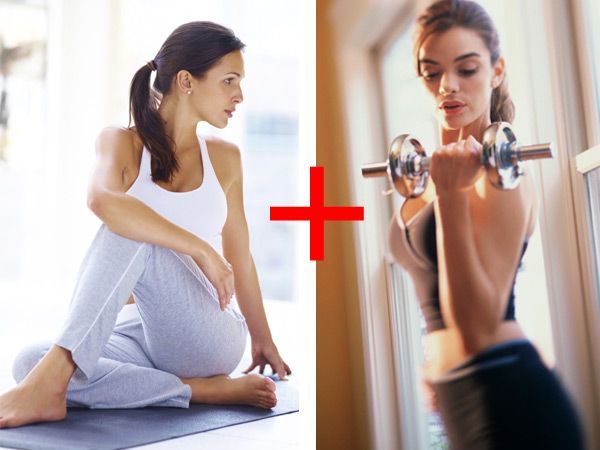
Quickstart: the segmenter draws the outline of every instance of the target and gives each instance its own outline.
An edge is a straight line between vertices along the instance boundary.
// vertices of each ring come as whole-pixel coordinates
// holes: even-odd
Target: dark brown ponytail
[[[510,123],[514,120],[515,112],[514,104],[512,101],[508,92],[508,88],[506,78],[506,74],[505,77],[502,81],[499,86],[492,91],[491,108],[490,114],[492,123],[502,121]]]
[[[205,21],[187,23],[176,28],[163,44],[154,59],[140,68],[133,77],[130,88],[129,128],[133,119],[138,134],[151,155],[152,181],[171,181],[174,173],[179,170],[179,165],[172,147],[174,143],[166,134],[162,120],[158,112],[158,107],[163,96],[169,93],[173,79],[180,70],[188,70],[195,78],[200,78],[225,55],[234,51],[243,49],[245,45],[234,34],[230,29],[214,23]],[[151,88],[150,81],[153,68],[156,68],[156,77]]]
[[[417,74],[421,77],[421,71],[418,56],[421,47],[426,39],[433,34],[443,32],[455,26],[466,28],[476,31],[484,42],[491,55],[491,65],[495,64],[500,56],[499,40],[497,31],[490,17],[481,5],[471,0],[440,0],[430,5],[418,19],[414,32],[414,40],[413,55],[416,61]],[[500,121],[513,122],[515,114],[515,108],[509,94],[506,80],[503,80],[500,85],[493,90],[491,99],[490,118],[492,122]]]

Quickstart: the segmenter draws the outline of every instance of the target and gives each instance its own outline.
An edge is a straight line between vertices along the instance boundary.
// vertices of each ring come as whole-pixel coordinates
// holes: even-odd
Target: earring
[[[190,90],[189,90],[186,92],[188,95],[191,94],[192,91]]]

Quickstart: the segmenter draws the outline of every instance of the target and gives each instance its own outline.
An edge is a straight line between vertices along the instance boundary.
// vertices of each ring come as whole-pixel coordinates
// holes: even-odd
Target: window
[[[45,111],[48,98],[47,85],[48,74],[46,56],[48,41],[49,19],[45,1],[31,2],[0,2],[0,98],[0,341],[5,349],[7,344],[23,331],[23,324],[29,323],[30,307],[21,299],[29,295],[39,297],[41,304],[45,301],[42,291],[34,292],[25,273],[28,267],[34,267],[38,272],[44,269],[36,258],[36,246],[26,235],[35,227],[31,217],[44,209],[43,182],[44,145],[48,136],[48,128],[45,122]],[[0,354],[0,367],[8,369],[12,366],[13,352],[3,350]],[[0,373],[0,386],[4,386],[8,373]],[[34,340],[38,337],[35,328],[32,332]]]
[[[592,246],[595,259],[596,293],[600,296],[600,220],[598,212],[600,208],[600,152],[600,125],[597,121],[600,116],[600,3],[590,0],[582,0],[583,16],[586,21],[584,29],[587,54],[590,64],[583,69],[591,72],[591,86],[587,87],[587,92],[591,92],[595,99],[593,110],[589,114],[588,121],[592,129],[587,131],[589,136],[595,136],[595,141],[590,143],[595,147],[588,149],[577,155],[577,168],[584,175],[587,189],[588,213],[590,224],[590,233],[592,240]]]
[[[583,0],[584,16],[588,21],[588,27],[589,33],[587,37],[586,42],[589,47],[590,59],[592,63],[591,71],[592,71],[596,102],[596,109],[600,115],[600,6],[599,2],[592,0]]]
[[[595,260],[595,273],[598,274],[596,281],[597,287],[596,285],[597,292],[600,292],[600,167],[599,167],[587,173],[586,178],[586,182],[588,190],[589,206],[589,210],[588,212],[591,219],[591,233],[593,241],[593,245]]]

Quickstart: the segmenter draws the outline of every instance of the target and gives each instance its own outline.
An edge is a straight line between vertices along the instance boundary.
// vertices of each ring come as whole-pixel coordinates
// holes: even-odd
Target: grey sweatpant
[[[87,252],[80,268],[66,323],[56,340],[27,347],[16,357],[12,374],[19,383],[54,344],[71,351],[77,369],[68,386],[67,405],[95,408],[132,408],[148,406],[188,407],[192,389],[179,378],[206,377],[231,373],[240,361],[246,344],[247,327],[243,316],[232,308],[221,311],[215,289],[191,257],[160,246],[128,239],[114,233],[102,224]],[[125,307],[128,317],[116,323],[120,312],[132,292],[137,303]]]

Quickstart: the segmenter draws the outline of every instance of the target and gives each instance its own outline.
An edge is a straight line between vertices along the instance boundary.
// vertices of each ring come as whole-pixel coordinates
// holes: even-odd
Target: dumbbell
[[[551,143],[528,145],[522,145],[517,141],[509,123],[503,122],[495,122],[486,129],[483,136],[481,162],[492,185],[500,189],[513,189],[519,185],[519,178],[523,173],[522,168],[519,163],[526,160],[553,158],[553,149]],[[395,190],[405,198],[414,198],[420,196],[425,190],[428,180],[431,160],[418,140],[410,134],[402,134],[395,138],[391,144],[387,161],[362,165],[362,177],[383,177],[387,175]]]

